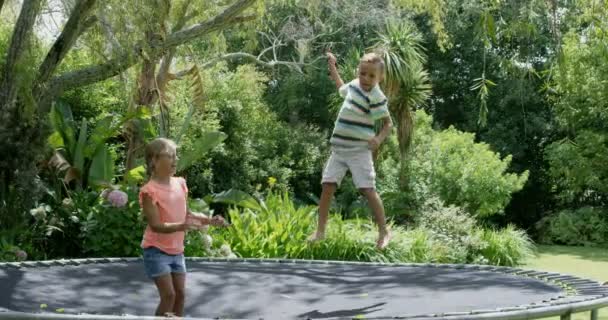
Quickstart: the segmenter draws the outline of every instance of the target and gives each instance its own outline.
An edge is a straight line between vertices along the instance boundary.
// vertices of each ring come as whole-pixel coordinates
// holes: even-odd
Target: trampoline
[[[293,260],[187,258],[188,271],[185,313],[187,318],[221,319],[526,319],[557,315],[567,319],[569,313],[592,310],[592,318],[597,316],[597,309],[608,305],[608,288],[594,281],[566,275],[502,267],[471,265],[413,264],[394,264]],[[141,258],[116,258],[109,259],[58,260],[0,264],[0,318],[23,319],[51,319],[70,318],[107,319],[150,317],[159,301],[154,283],[145,277]]]

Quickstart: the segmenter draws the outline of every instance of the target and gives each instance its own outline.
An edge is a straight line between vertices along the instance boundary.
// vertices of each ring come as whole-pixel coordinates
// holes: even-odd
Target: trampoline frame
[[[571,295],[561,295],[548,301],[532,302],[526,305],[488,310],[473,310],[469,312],[450,312],[434,314],[381,317],[368,317],[362,318],[372,320],[391,319],[449,320],[482,319],[535,319],[554,316],[560,316],[561,320],[570,320],[572,314],[582,312],[591,311],[590,320],[598,320],[598,310],[608,306],[608,287],[589,279],[558,273],[538,271],[526,269],[485,265],[459,264],[411,263],[386,263],[320,260],[278,259],[228,258],[211,258],[187,257],[186,261],[209,262],[224,262],[245,264],[250,263],[274,263],[318,265],[328,264],[339,265],[358,265],[408,267],[443,268],[459,270],[495,272],[523,277],[531,278],[562,287],[566,291],[575,292]],[[168,319],[163,317],[145,316],[132,316],[48,313],[30,313],[14,311],[0,308],[0,319],[13,319],[18,320],[29,319],[52,320],[82,319],[91,320],[116,320],[135,319],[139,320]],[[77,259],[15,262],[0,262],[0,269],[13,268],[21,269],[57,266],[76,266],[90,264],[100,264],[120,262],[141,262],[143,258],[94,258],[90,259]],[[191,319],[208,319],[206,318],[187,318]],[[343,318],[329,318],[333,319],[345,319]]]

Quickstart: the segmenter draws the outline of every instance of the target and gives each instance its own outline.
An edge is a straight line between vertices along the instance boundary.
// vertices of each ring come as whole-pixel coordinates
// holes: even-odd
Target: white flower
[[[232,253],[230,246],[227,244],[223,244],[220,249],[220,254],[221,252],[222,256],[229,257]]]
[[[203,244],[205,248],[206,249],[210,249],[212,244],[213,240],[211,236],[207,234],[203,235]]]
[[[44,207],[45,206],[40,206],[36,208],[30,210],[30,214],[36,218],[37,220],[41,220],[45,218],[46,218],[46,212],[47,212]]]
[[[71,207],[73,206],[73,202],[71,198],[64,198],[62,201],[62,205],[65,207]]]

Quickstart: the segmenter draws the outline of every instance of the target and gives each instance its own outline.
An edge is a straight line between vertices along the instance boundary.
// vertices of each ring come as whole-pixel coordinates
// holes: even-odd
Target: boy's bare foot
[[[379,232],[379,234],[376,246],[377,246],[377,249],[382,250],[387,247],[390,241],[391,237],[390,231],[386,230]]]
[[[308,239],[308,242],[315,242],[323,240],[325,238],[325,234],[317,231],[318,232],[313,233]]]

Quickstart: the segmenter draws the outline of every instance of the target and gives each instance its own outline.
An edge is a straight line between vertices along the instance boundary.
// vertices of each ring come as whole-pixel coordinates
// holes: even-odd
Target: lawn
[[[539,246],[535,257],[527,262],[528,263],[522,267],[531,269],[563,273],[592,279],[603,282],[608,280],[608,249],[599,248],[577,247],[551,246]],[[574,320],[589,320],[589,312],[572,315]],[[604,320],[608,320],[608,308],[600,310],[599,319]],[[559,319],[559,316],[554,318],[548,318],[547,320]]]

